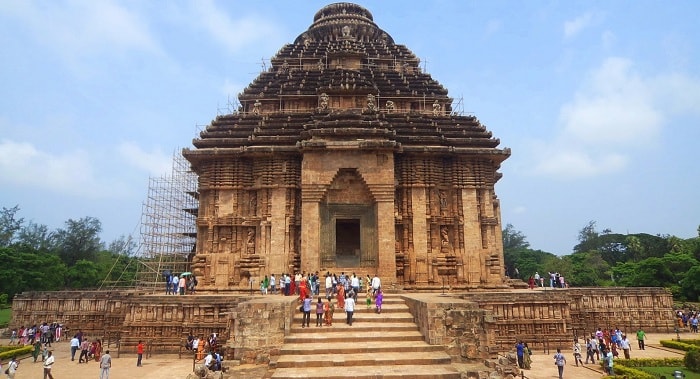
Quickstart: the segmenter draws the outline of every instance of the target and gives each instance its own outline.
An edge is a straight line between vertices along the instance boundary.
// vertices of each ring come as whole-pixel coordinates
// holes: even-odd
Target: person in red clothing
[[[138,355],[137,363],[137,367],[141,367],[142,365],[142,358],[144,350],[144,346],[141,340],[139,340],[137,347],[137,357]]]

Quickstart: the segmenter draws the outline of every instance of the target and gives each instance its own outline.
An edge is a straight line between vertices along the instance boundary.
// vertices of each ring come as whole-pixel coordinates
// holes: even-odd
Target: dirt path
[[[177,355],[157,355],[150,358],[144,358],[142,367],[136,367],[136,353],[123,354],[118,359],[113,351],[112,368],[110,372],[110,379],[130,379],[134,378],[153,379],[185,379],[192,370],[192,361],[184,358],[179,359]],[[86,364],[79,364],[76,357],[76,361],[70,361],[70,349],[68,340],[53,344],[53,350],[56,360],[52,373],[56,379],[81,379],[86,378],[95,379],[99,378],[99,363],[92,361]],[[638,351],[635,340],[631,356],[635,358],[683,357],[683,354],[661,348],[659,343],[660,339],[674,339],[676,334],[649,334],[647,342],[647,349]],[[532,362],[532,370],[525,370],[525,376],[531,379],[558,379],[557,369],[553,363],[552,354],[545,354],[541,351],[533,351]],[[564,373],[564,378],[589,379],[599,379],[603,374],[598,364],[579,367],[574,366],[571,348],[563,349],[567,359],[567,363]],[[22,361],[15,379],[34,379],[43,377],[43,370],[41,362],[33,363],[31,358]],[[259,379],[265,374],[267,366],[254,366],[247,365],[234,367],[234,378]],[[684,338],[695,337],[687,333],[680,336]]]

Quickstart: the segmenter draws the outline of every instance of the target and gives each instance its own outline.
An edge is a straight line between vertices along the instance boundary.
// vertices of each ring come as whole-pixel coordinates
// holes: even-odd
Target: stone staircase
[[[311,324],[309,328],[301,328],[302,312],[296,312],[291,333],[286,337],[277,360],[271,362],[267,377],[274,379],[309,378],[400,378],[423,379],[431,378],[460,379],[460,372],[451,365],[451,358],[441,346],[426,344],[405,303],[399,295],[385,295],[382,313],[377,315],[374,308],[366,309],[364,296],[359,296],[352,327],[346,324],[346,316],[343,310],[336,309],[332,326],[315,327],[315,302],[312,308]]]

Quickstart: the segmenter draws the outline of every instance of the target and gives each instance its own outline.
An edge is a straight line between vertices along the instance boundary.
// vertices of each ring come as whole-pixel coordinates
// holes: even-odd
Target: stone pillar
[[[464,188],[462,192],[462,200],[464,220],[464,234],[465,238],[464,245],[464,260],[466,279],[467,284],[471,286],[475,286],[480,284],[485,268],[485,259],[482,258],[481,230],[479,222],[476,188]]]
[[[307,271],[317,270],[320,266],[320,226],[319,203],[324,193],[325,187],[320,185],[305,183],[302,175],[302,195],[301,216],[302,220],[301,237],[301,269]]]
[[[426,215],[426,192],[424,187],[417,187],[415,186],[411,188],[412,207],[413,215],[412,221],[413,223],[413,247],[415,262],[410,262],[413,267],[412,273],[415,273],[415,278],[411,278],[417,284],[424,284],[428,282],[428,270],[427,266],[428,254],[427,248],[428,244],[427,238],[428,230]]]
[[[287,240],[287,235],[288,225],[286,211],[286,194],[287,192],[285,188],[275,188],[271,190],[271,212],[269,244],[268,258],[267,272],[262,274],[281,273],[287,272],[287,257],[291,254]]]
[[[395,233],[394,206],[394,188],[393,184],[370,185],[370,189],[376,201],[377,213],[378,264],[377,265],[377,272],[384,285],[397,284],[396,271],[395,242],[396,237]],[[389,177],[393,178],[393,174]]]

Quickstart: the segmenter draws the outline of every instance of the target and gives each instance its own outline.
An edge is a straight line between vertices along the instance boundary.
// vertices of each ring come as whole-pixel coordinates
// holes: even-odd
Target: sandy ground
[[[134,378],[155,379],[185,379],[192,370],[193,364],[191,360],[186,358],[179,359],[177,355],[156,355],[150,358],[143,357],[143,367],[136,367],[136,354],[123,354],[118,359],[115,354],[111,354],[113,363],[110,373],[110,379],[130,379]],[[86,363],[79,364],[76,357],[76,361],[70,361],[70,348],[67,340],[53,344],[53,353],[56,359],[52,372],[55,379],[81,379],[85,378],[98,379],[100,373],[99,364],[93,361]],[[554,353],[546,354],[542,351],[532,351],[532,370],[525,370],[525,377],[532,379],[547,379],[558,378],[558,374],[552,357]],[[671,351],[660,346],[659,339],[674,339],[676,334],[649,334],[647,342],[647,347],[644,351],[636,349],[636,340],[631,353],[632,358],[679,357],[683,357],[682,353]],[[604,374],[598,364],[593,365],[575,366],[571,349],[562,349],[568,361],[564,371],[564,377],[578,379],[599,378]],[[22,360],[15,378],[20,379],[34,379],[43,378],[43,370],[41,362],[33,363],[31,358]],[[246,365],[233,367],[235,378],[260,379],[265,374],[267,366],[253,366]],[[680,338],[691,338],[697,336],[683,333]]]
[[[676,333],[671,334],[647,334],[647,339],[645,345],[645,350],[638,350],[636,338],[632,340],[633,344],[630,354],[631,358],[651,358],[674,357],[683,358],[684,353],[664,348],[660,345],[659,341],[662,340],[676,339]],[[553,354],[557,351],[552,351],[551,354],[546,354],[542,351],[533,351],[532,360],[532,368],[529,370],[524,370],[524,374],[527,378],[534,379],[558,379],[558,372],[557,368],[554,364]],[[564,378],[587,379],[597,379],[603,377],[603,372],[601,367],[598,363],[586,365],[576,367],[573,356],[573,347],[562,348],[562,352],[566,356],[567,362],[564,371]],[[681,333],[681,338],[697,338],[698,334]],[[585,349],[582,358],[585,363]],[[622,358],[622,351],[620,355]]]

